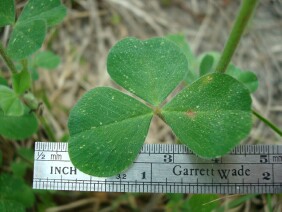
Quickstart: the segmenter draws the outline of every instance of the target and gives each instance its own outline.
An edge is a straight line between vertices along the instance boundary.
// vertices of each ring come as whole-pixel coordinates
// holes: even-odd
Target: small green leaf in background
[[[10,116],[4,115],[3,111],[0,108],[0,135],[13,140],[19,140],[24,139],[29,137],[37,131],[38,125],[36,118],[33,113],[30,113],[25,111],[23,116]]]
[[[45,20],[32,20],[32,21],[19,24],[17,23],[13,31],[12,32],[8,45],[7,50],[8,55],[15,60],[19,60],[25,58],[33,53],[40,48],[44,40],[46,33],[46,25],[44,21]]]
[[[114,81],[129,91],[155,106],[159,105],[172,91],[185,77],[188,69],[188,63],[184,53],[181,50],[176,44],[164,38],[154,38],[146,40],[140,40],[130,37],[132,38],[126,38],[120,41],[114,46],[110,50],[107,61],[107,66],[108,72]]]
[[[112,176],[125,170],[136,158],[145,140],[153,113],[150,108],[131,97],[111,88],[103,87],[99,87],[87,92],[74,107],[70,113],[68,125],[70,133],[70,137],[68,149],[71,161],[81,171],[88,174],[98,176]]]
[[[8,87],[1,85],[0,86],[0,109],[2,109],[4,114],[7,116],[19,116],[23,115],[24,111],[24,106],[23,104],[17,95],[13,90]]]
[[[34,153],[33,149],[29,148],[25,148],[21,147],[23,148],[18,148],[17,150],[17,154],[25,160],[31,162],[31,164],[34,160]]]
[[[38,71],[36,67],[31,67],[30,69],[29,67],[29,72],[30,70],[32,80],[35,81],[39,79],[39,75]]]
[[[258,87],[258,80],[256,76],[253,72],[249,71],[243,71],[240,69],[236,67],[232,64],[230,64],[227,69],[226,74],[228,74],[236,79],[245,85],[248,89],[250,93],[252,93],[256,91]]]
[[[8,84],[7,80],[1,77],[0,78],[0,85],[6,86],[7,88]],[[1,71],[1,70],[0,69],[0,71]]]
[[[166,196],[170,199],[168,200],[176,201],[174,202],[179,201],[183,199],[183,194],[173,193],[167,193]]]
[[[13,88],[16,93],[20,95],[21,94],[22,94],[27,90],[30,88],[31,82],[31,78],[29,73],[28,70],[22,70],[22,71],[12,76]]]
[[[205,55],[202,61],[201,60],[200,69],[200,76],[202,76],[211,72],[212,71],[213,63],[214,65],[214,60],[212,56],[210,55]]]
[[[61,22],[66,15],[66,9],[64,5],[62,5],[60,0],[43,0],[45,1],[39,0],[29,0],[25,7],[24,8],[18,20],[18,24],[19,23],[35,20],[42,20],[46,21],[48,27],[57,24]]]
[[[38,80],[39,78],[38,68],[44,68],[42,69],[52,70],[58,67],[58,66],[61,62],[61,60],[59,56],[50,51],[38,51],[40,52],[36,52],[33,57],[29,57],[28,60],[28,69],[30,73],[31,79],[34,81]],[[20,66],[19,65],[18,70],[22,69],[22,66]]]
[[[0,150],[0,168],[2,165],[3,161],[3,157],[1,149]]]
[[[53,69],[57,68],[57,67],[60,63],[60,57],[49,51],[42,51],[44,52],[39,52],[39,53],[35,55],[34,62],[35,65],[39,67],[49,69]]]
[[[30,207],[33,205],[35,198],[31,187],[25,184],[23,180],[12,175],[6,174],[1,174],[0,177],[0,199],[12,200],[22,204],[26,207]]]
[[[202,54],[198,57],[198,62],[199,66],[202,64],[204,59],[208,56],[208,57],[212,57],[214,59],[210,62],[212,62],[212,67],[210,68],[208,73],[214,72],[216,71],[215,69],[220,57],[220,53],[219,52],[211,51],[210,52],[206,52]],[[200,76],[203,76],[205,74],[207,74],[207,72],[203,73],[202,75],[199,70]]]
[[[219,196],[214,194],[195,194],[190,198],[189,198],[184,207],[186,211],[205,212],[210,212],[217,208],[218,207],[220,203],[217,199],[219,198]]]
[[[8,55],[15,60],[19,60],[25,58],[30,55],[36,51],[41,47],[45,37],[46,33],[48,27],[58,23],[63,19],[66,14],[66,8],[62,5],[60,0],[29,0],[25,6],[13,30],[8,44],[7,51]]]
[[[229,64],[227,68],[225,73],[231,76],[239,81],[245,85],[248,89],[250,93],[252,93],[256,91],[258,87],[258,81],[257,77],[254,72],[242,70],[234,65],[235,64]],[[198,60],[201,65],[204,64],[207,57],[211,57],[213,58],[212,63],[211,60],[208,62],[212,64],[207,65],[211,68],[206,69],[206,71],[201,71],[201,67],[200,70],[200,76],[204,76],[202,75],[209,73],[217,71],[215,69],[220,57],[220,54],[217,52],[208,52],[201,55],[200,56]]]
[[[15,4],[14,0],[1,0],[0,3],[0,27],[4,27],[2,26],[13,24],[15,20]]]
[[[14,176],[21,178],[23,178],[25,176],[28,166],[26,162],[20,161],[18,162],[14,162],[11,164],[11,168]]]
[[[251,98],[249,93],[245,86],[227,74],[213,73],[202,77],[191,85],[187,87],[178,94],[168,103],[162,109],[162,114],[166,122],[171,128],[180,141],[185,144],[196,154],[204,158],[213,158],[224,155],[233,149],[243,138],[247,136],[252,126]]]
[[[12,200],[8,200],[2,199],[0,197],[0,211],[3,212],[24,212],[26,211],[24,205],[18,202]]]
[[[169,193],[165,195],[169,198],[168,204],[167,202],[165,206],[165,211],[168,212],[175,212],[182,211],[180,210],[184,208],[182,208],[185,201],[184,196],[183,194],[179,194]]]
[[[188,62],[188,68],[186,76],[185,81],[190,84],[196,80],[197,80],[198,77],[196,72],[197,68],[197,61],[196,57],[193,53],[184,35],[182,34],[172,34],[165,37],[177,45],[178,45],[181,50],[182,50],[186,57]]]

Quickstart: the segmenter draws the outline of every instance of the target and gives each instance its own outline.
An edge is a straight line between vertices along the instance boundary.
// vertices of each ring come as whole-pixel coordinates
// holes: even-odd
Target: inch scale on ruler
[[[35,156],[33,185],[33,189],[64,190],[87,191],[118,192],[140,192],[163,193],[218,193],[225,194],[248,193],[282,193],[282,146],[276,145],[242,145],[235,148],[230,154],[223,157],[211,160],[202,159],[196,156],[184,145],[170,144],[145,144],[133,165],[125,172],[109,178],[100,178],[88,175],[81,172],[73,166],[69,159],[67,143],[43,142],[36,142],[35,147]]]

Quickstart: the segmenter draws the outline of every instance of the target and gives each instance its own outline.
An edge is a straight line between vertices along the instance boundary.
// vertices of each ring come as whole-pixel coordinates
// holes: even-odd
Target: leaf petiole
[[[253,114],[262,121],[274,131],[279,135],[282,137],[282,132],[276,125],[272,123],[267,119],[265,118],[257,112],[253,110],[252,109]]]
[[[24,70],[28,70],[28,60],[26,59],[22,59],[21,62],[23,69]]]
[[[17,72],[17,70],[14,64],[10,58],[7,54],[1,42],[0,43],[0,54],[5,62],[7,66],[12,73],[12,74],[16,74]]]

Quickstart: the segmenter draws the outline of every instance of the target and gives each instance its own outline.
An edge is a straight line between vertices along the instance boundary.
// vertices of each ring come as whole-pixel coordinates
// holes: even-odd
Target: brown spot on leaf
[[[192,110],[188,110],[186,113],[189,118],[195,118],[196,114],[197,113]]]

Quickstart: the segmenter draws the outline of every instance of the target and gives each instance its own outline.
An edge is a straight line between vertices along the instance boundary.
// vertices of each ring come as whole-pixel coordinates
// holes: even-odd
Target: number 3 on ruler
[[[164,156],[164,162],[167,163],[171,163],[173,161],[172,156],[173,155],[167,154],[165,155]]]

